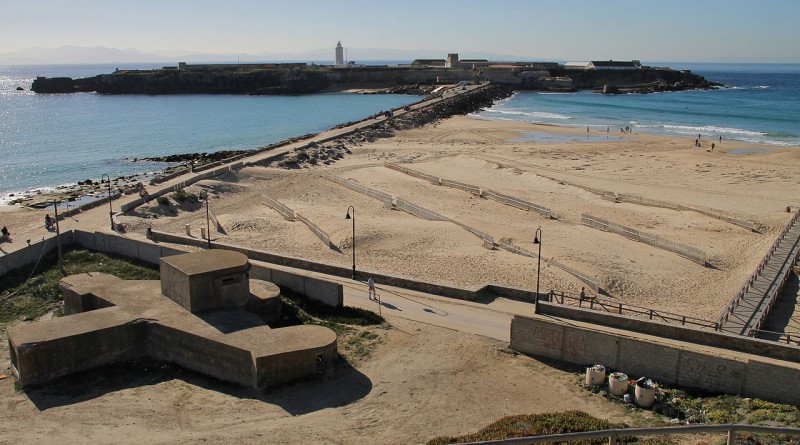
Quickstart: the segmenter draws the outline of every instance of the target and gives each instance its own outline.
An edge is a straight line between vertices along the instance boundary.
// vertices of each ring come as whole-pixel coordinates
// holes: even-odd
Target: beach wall
[[[769,359],[764,360],[727,353],[722,350],[695,350],[677,343],[656,341],[640,336],[632,336],[592,329],[553,318],[534,318],[515,315],[511,325],[511,349],[538,357],[544,357],[582,366],[599,363],[610,369],[623,372],[634,378],[644,376],[665,384],[717,393],[733,394],[795,405],[800,404],[800,387],[796,383],[800,377],[800,365]]]

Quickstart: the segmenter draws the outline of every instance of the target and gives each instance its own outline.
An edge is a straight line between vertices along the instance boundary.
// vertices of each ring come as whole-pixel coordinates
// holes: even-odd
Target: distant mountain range
[[[240,62],[245,63],[271,61],[300,61],[322,63],[334,63],[334,48],[313,50],[299,53],[277,52],[265,52],[257,54],[238,53],[183,53],[175,52],[165,53],[146,52],[135,49],[124,49],[101,47],[64,46],[57,48],[41,48],[37,47],[15,52],[0,52],[0,64],[7,65],[50,64],[98,64],[159,62],[173,65],[180,61],[192,63],[205,62]],[[508,61],[537,60],[528,57],[482,52],[466,53],[457,51],[380,49],[370,48],[347,48],[347,60],[352,61],[411,61],[418,58],[428,58],[445,59],[448,52],[458,52],[461,58],[483,59]]]

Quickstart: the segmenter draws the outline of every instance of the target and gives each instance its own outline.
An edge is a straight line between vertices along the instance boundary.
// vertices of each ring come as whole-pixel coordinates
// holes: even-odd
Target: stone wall
[[[717,393],[734,394],[796,405],[800,403],[800,387],[796,383],[800,377],[800,364],[783,361],[748,357],[720,349],[690,347],[686,343],[661,342],[641,336],[625,336],[593,329],[551,318],[546,319],[515,316],[511,326],[511,348],[530,355],[549,358],[577,365],[601,364],[613,370],[624,372],[632,377],[646,376],[661,383]]]

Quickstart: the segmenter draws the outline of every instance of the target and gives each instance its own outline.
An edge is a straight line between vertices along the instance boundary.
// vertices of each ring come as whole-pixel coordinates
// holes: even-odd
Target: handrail
[[[746,294],[753,285],[772,256],[782,242],[786,234],[796,222],[800,216],[800,209],[798,209],[777,237],[768,251],[757,266],[754,272],[747,279],[740,289],[723,309],[718,319],[718,323],[722,325],[736,309]]]
[[[790,344],[794,343],[800,346],[800,333],[796,332],[782,332],[757,329],[750,329],[748,333],[750,337],[783,342]],[[776,337],[774,338],[768,338],[770,337]]]
[[[519,438],[462,443],[459,445],[524,445],[550,443],[565,442],[575,440],[609,438],[609,444],[613,445],[617,443],[617,438],[621,436],[641,436],[683,434],[716,433],[727,433],[727,444],[731,445],[735,443],[735,432],[739,431],[769,434],[800,436],[800,429],[794,428],[738,424],[723,424],[721,425],[696,425],[661,427],[645,428],[623,428],[595,431],[579,432],[549,435],[523,437]]]
[[[685,315],[659,311],[654,309],[633,305],[623,303],[618,301],[604,300],[600,299],[596,295],[580,297],[580,295],[564,291],[550,290],[549,301],[564,304],[576,305],[564,302],[569,300],[577,302],[577,306],[582,308],[587,307],[592,310],[600,310],[621,315],[625,315],[625,313],[643,315],[651,320],[656,319],[666,323],[677,322],[683,325],[691,325],[719,330],[719,324],[713,321]]]

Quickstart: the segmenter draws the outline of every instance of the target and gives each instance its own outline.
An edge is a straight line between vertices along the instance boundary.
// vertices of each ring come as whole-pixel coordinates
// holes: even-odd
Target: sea
[[[698,137],[712,139],[735,140],[770,147],[800,147],[800,64],[757,64],[689,63],[662,62],[647,64],[653,66],[666,66],[676,69],[686,69],[725,86],[716,89],[644,94],[605,95],[590,91],[572,93],[520,92],[484,111],[471,115],[479,119],[510,120],[590,129],[590,134],[598,132],[620,134],[620,128],[638,132],[681,137],[685,137],[693,142]]]
[[[117,69],[157,69],[161,64],[117,64],[113,65],[48,65],[0,66],[0,206],[22,195],[49,190],[88,179],[99,180],[103,173],[113,177],[156,172],[169,165],[143,162],[139,158],[187,153],[253,149],[296,136],[323,131],[342,123],[362,119],[378,112],[417,101],[420,97],[399,95],[322,94],[295,96],[190,95],[112,96],[89,93],[41,95],[28,91],[35,76],[80,78],[109,73]],[[471,116],[477,119],[498,119],[591,128],[594,133],[628,127],[637,132],[684,137],[693,141],[696,137],[743,141],[765,147],[800,147],[800,64],[708,64],[665,62],[647,64],[690,70],[724,86],[717,89],[665,93],[604,96],[593,92],[561,93],[521,92]]]

